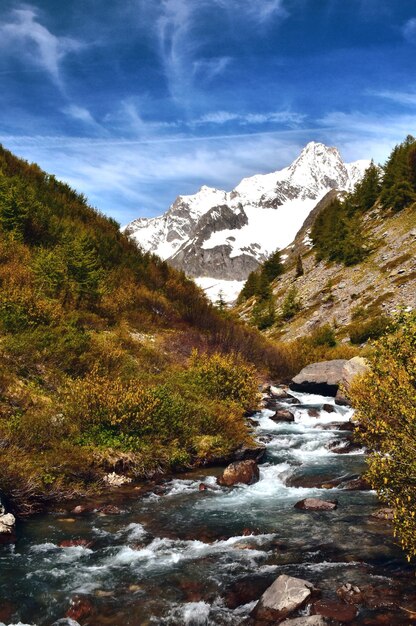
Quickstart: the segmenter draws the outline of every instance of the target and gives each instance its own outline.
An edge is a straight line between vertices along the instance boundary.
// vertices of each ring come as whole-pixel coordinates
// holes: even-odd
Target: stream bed
[[[295,412],[295,423],[276,422],[270,419],[273,412],[265,409],[252,417],[256,436],[267,445],[266,455],[260,465],[260,480],[252,485],[239,485],[232,488],[219,487],[215,481],[222,468],[207,468],[180,475],[163,483],[145,495],[133,490],[107,493],[106,504],[116,504],[123,511],[91,512],[75,515],[67,512],[37,516],[19,525],[16,545],[0,546],[0,624],[126,626],[164,625],[179,626],[229,625],[252,624],[250,613],[264,590],[282,573],[306,579],[318,586],[324,597],[336,599],[336,590],[346,582],[358,586],[368,585],[389,590],[405,602],[407,593],[414,594],[414,575],[394,541],[387,523],[370,517],[380,506],[373,491],[348,491],[342,488],[325,489],[290,485],[311,484],[317,476],[324,482],[337,477],[361,474],[366,463],[362,450],[340,455],[328,449],[328,443],[346,439],[352,410],[334,405],[334,398],[294,393],[301,405],[280,405]],[[361,608],[353,624],[413,624],[393,599],[391,603]],[[335,511],[316,512],[295,509],[294,505],[307,496],[339,501]],[[322,409],[325,404],[334,406],[335,412]],[[201,491],[201,482],[209,488]]]

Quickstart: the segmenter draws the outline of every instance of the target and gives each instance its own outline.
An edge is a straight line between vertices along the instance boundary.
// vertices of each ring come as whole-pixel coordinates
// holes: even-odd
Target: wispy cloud
[[[393,102],[405,105],[414,106],[416,105],[416,92],[411,92],[395,91],[385,90],[387,91],[382,91],[368,92],[372,95],[381,98],[389,100]]]
[[[74,119],[82,122],[88,125],[96,126],[97,124],[89,110],[83,107],[73,104],[71,104],[63,109],[63,112],[70,117]]]
[[[55,35],[39,22],[36,9],[28,6],[11,11],[9,21],[0,22],[0,48],[4,51],[39,67],[46,71],[55,84],[62,89],[63,85],[61,74],[61,63],[65,56],[84,47],[84,44],[70,37],[59,37]]]
[[[276,17],[282,18],[288,16],[288,12],[284,5],[284,0],[214,0],[215,3],[225,9],[235,14],[243,12],[256,22],[261,24]]]
[[[270,123],[284,124],[293,127],[297,126],[305,120],[306,115],[290,111],[280,111],[261,113],[249,113],[243,114],[226,111],[217,111],[205,114],[191,123],[194,125],[203,125],[207,124],[216,125],[222,125],[230,122],[237,123],[241,125],[260,125]]]
[[[402,29],[403,35],[405,39],[411,43],[415,43],[416,45],[416,17],[409,19],[404,25]]]
[[[221,57],[208,59],[200,59],[193,62],[193,72],[195,76],[197,75],[198,79],[203,78],[206,82],[210,82],[214,78],[219,75],[229,66],[232,61],[231,57],[225,57]]]

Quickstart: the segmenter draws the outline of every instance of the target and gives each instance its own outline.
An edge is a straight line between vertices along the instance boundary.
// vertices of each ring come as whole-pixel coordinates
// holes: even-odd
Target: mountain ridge
[[[362,160],[345,164],[337,148],[326,146],[322,143],[310,142],[288,167],[266,174],[258,174],[245,178],[230,192],[209,187],[204,184],[196,194],[178,197],[165,213],[158,217],[133,220],[123,229],[126,234],[144,249],[156,253],[175,267],[184,271],[198,280],[204,277],[216,280],[243,281],[272,252],[278,247],[285,247],[292,241],[307,216],[321,199],[332,189],[351,191],[362,176],[370,161]]]

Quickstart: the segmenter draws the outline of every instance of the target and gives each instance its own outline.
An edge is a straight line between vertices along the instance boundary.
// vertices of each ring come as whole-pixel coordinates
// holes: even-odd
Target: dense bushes
[[[371,451],[368,461],[367,477],[382,499],[390,506],[394,508],[394,522],[395,532],[409,558],[416,556],[416,417],[415,408],[416,386],[416,314],[412,313],[400,317],[396,321],[394,330],[376,343],[374,351],[370,356],[371,370],[365,377],[353,383],[350,390],[351,401],[356,408],[356,415],[358,422],[358,435],[361,440]]]

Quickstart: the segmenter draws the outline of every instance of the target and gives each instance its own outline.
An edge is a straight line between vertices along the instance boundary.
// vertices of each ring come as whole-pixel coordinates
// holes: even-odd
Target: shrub
[[[412,313],[398,317],[395,323],[393,332],[377,342],[374,351],[370,357],[371,371],[362,378],[353,382],[349,392],[352,403],[356,408],[356,416],[358,423],[358,437],[370,450],[367,476],[373,488],[377,489],[380,498],[394,509],[394,530],[409,558],[416,556],[416,423],[415,406],[416,384],[416,314]]]
[[[384,315],[380,315],[361,322],[361,318],[356,318],[356,321],[348,325],[348,330],[350,339],[353,344],[360,344],[365,342],[368,340],[373,340],[378,338],[384,334],[388,330],[390,323],[390,318]]]
[[[191,368],[190,375],[203,393],[209,397],[233,401],[239,404],[245,409],[251,409],[256,407],[258,402],[258,390],[254,367],[246,363],[239,357],[233,354],[223,355],[217,353],[210,355],[194,352],[191,359]]]
[[[336,344],[336,339],[334,330],[332,326],[327,323],[312,331],[309,337],[309,340],[312,346],[323,346],[334,347]]]

